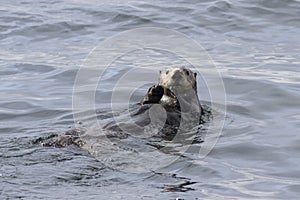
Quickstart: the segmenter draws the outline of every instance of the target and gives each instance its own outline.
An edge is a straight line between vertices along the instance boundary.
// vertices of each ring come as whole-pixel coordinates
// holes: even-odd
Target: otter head
[[[188,69],[183,67],[171,67],[173,68],[168,68],[162,71],[160,71],[159,82],[158,84],[170,89],[171,91],[175,93],[175,95],[180,95],[184,94],[188,91],[194,91],[197,95],[197,84],[196,79],[197,73],[195,73]]]

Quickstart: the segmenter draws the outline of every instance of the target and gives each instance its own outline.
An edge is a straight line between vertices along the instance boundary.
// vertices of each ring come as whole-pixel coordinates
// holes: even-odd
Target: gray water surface
[[[0,199],[180,199],[298,199],[300,194],[300,103],[300,71],[299,67],[300,40],[300,2],[296,0],[212,1],[148,1],[112,2],[108,3],[76,0],[59,1],[1,1],[0,12],[0,179]],[[123,31],[142,27],[158,27],[179,31],[201,44],[214,62],[221,74],[226,90],[226,113],[225,124],[218,142],[211,152],[203,159],[199,159],[198,155],[188,152],[169,165],[159,170],[140,173],[131,173],[109,167],[86,152],[72,146],[64,149],[49,148],[28,144],[35,138],[68,130],[74,126],[72,106],[72,92],[77,71],[92,49],[107,38]],[[115,82],[123,71],[135,65],[152,65],[157,69],[180,63],[174,56],[157,52],[148,52],[149,58],[137,54],[121,57],[106,75],[103,87],[99,88],[96,99],[98,113],[104,118],[111,117],[109,100]],[[199,80],[198,89],[200,100],[209,107],[210,98],[203,82]],[[148,85],[137,90],[131,101],[137,101],[146,93]],[[143,150],[143,143],[138,143],[136,148]]]

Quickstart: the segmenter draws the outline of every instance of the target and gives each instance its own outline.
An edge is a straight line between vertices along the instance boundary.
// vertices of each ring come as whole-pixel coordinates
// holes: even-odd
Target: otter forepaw
[[[147,93],[147,94],[142,101],[142,104],[152,104],[159,103],[161,99],[164,94],[164,88],[162,86],[158,85],[153,85],[155,86],[150,87]]]

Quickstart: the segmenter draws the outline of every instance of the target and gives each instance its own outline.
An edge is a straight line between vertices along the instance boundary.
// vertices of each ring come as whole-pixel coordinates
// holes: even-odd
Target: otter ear
[[[194,77],[196,78],[197,77],[197,73],[194,73]]]
[[[159,70],[159,74],[161,74],[161,72],[163,71]]]

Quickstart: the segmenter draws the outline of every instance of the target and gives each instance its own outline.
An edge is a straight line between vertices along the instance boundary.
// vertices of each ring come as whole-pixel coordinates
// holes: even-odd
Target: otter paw
[[[148,91],[147,94],[143,100],[142,104],[152,104],[159,103],[160,100],[164,94],[164,88],[162,86],[158,85],[156,85],[152,86]]]

